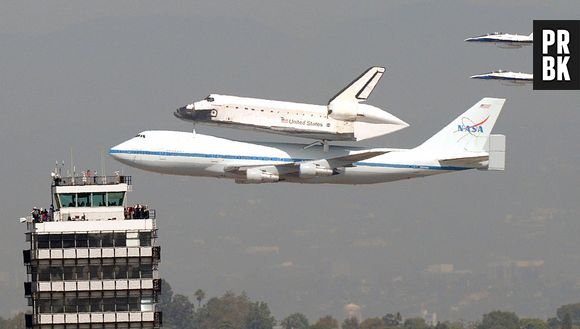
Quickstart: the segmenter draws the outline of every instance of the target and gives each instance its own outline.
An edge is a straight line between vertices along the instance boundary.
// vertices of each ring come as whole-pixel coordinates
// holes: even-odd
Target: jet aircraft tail
[[[484,98],[450,123],[444,128],[415,149],[436,156],[440,161],[448,163],[472,162],[484,162],[482,157],[488,158],[489,162],[489,169],[503,170],[505,158],[505,136],[501,135],[492,135],[491,132],[493,128],[505,102],[505,99],[495,98]]]
[[[354,80],[346,87],[329,100],[329,104],[333,102],[354,102],[359,103],[366,100],[378,83],[385,71],[384,67],[375,66],[368,69],[360,76]]]

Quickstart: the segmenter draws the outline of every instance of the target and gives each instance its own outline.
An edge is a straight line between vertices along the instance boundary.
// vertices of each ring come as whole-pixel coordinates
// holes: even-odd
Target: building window
[[[96,207],[101,207],[106,205],[105,202],[105,194],[104,192],[102,193],[93,193],[92,196],[92,205]]]
[[[139,235],[140,242],[140,246],[151,246],[151,232],[140,232]]]
[[[101,239],[100,234],[96,234],[92,233],[94,234],[88,234],[88,241],[89,247],[101,247]]]
[[[108,201],[108,206],[123,206],[124,192],[109,192],[107,193]]]
[[[80,193],[78,194],[77,195],[77,203],[78,207],[91,207],[91,197],[90,193]]]
[[[77,233],[75,237],[76,248],[77,247],[88,247],[88,234],[78,233]]]
[[[75,235],[73,234],[63,234],[62,237],[62,247],[65,248],[74,248],[75,246]]]
[[[64,194],[58,194],[61,206],[62,207],[76,207],[76,194],[72,193],[68,193]]]
[[[49,247],[49,235],[45,234],[41,234],[43,235],[38,235],[36,236],[37,244],[37,248],[42,249],[50,248]]]
[[[62,236],[59,234],[53,234],[49,235],[50,248],[62,248]]]

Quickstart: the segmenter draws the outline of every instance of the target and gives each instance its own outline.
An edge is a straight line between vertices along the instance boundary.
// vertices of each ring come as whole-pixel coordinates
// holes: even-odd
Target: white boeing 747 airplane
[[[261,183],[282,182],[352,184],[371,184],[473,169],[490,170],[503,170],[505,161],[505,136],[490,134],[506,99],[484,98],[422,144],[412,149],[394,149],[390,148],[366,149],[358,147],[332,146],[325,153],[322,146],[282,143],[249,143],[193,133],[165,131],[146,131],[129,140],[111,148],[109,154],[118,161],[133,167],[157,173],[234,179],[238,183]]]

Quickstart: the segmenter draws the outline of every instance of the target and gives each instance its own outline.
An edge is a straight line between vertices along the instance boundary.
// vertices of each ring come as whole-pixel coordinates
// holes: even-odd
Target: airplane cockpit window
[[[212,96],[211,98],[211,95],[209,95],[204,99],[209,102],[213,102],[215,100]]]
[[[137,134],[135,137],[145,138],[145,135],[143,134]]]

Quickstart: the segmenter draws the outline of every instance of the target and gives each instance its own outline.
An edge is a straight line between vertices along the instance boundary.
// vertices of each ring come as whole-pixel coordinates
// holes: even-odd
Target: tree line
[[[381,317],[373,317],[359,320],[355,318],[348,318],[340,321],[329,315],[320,317],[317,321],[310,323],[307,317],[301,313],[291,314],[277,322],[274,318],[266,302],[250,300],[244,292],[238,295],[229,291],[220,297],[214,297],[204,302],[206,293],[199,289],[193,294],[197,302],[197,307],[185,295],[174,294],[169,284],[164,281],[162,288],[162,297],[159,307],[163,314],[163,327],[169,329],[273,329],[276,324],[285,329],[580,329],[580,303],[564,305],[557,309],[556,316],[547,320],[531,318],[519,318],[514,312],[494,311],[484,314],[481,320],[473,323],[443,321],[433,326],[426,323],[425,319],[418,317],[404,318],[399,312],[388,313]]]

